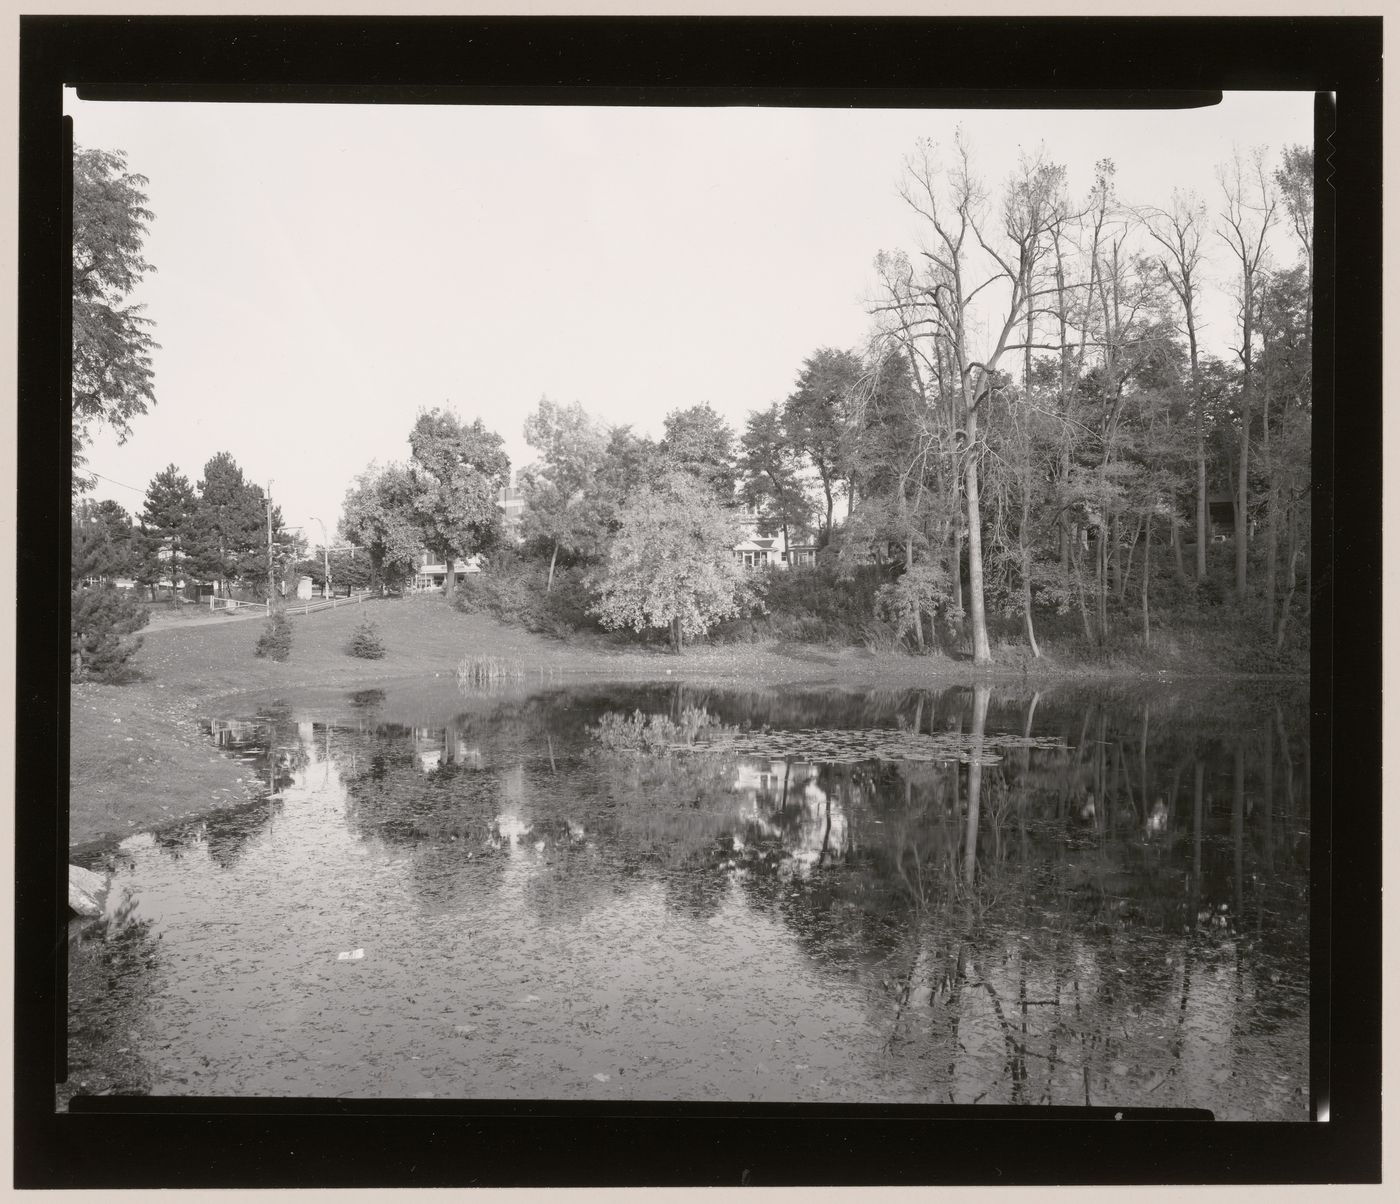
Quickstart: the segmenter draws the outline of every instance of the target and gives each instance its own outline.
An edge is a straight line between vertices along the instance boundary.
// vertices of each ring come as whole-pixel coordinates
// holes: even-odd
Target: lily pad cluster
[[[994,764],[1002,761],[1005,750],[1031,748],[1060,750],[1065,747],[1062,739],[1001,734],[978,736],[956,732],[930,734],[883,728],[857,730],[816,729],[752,730],[727,729],[709,739],[691,743],[666,745],[666,751],[695,751],[834,764],[852,764],[865,761],[897,761],[958,762],[966,764]]]

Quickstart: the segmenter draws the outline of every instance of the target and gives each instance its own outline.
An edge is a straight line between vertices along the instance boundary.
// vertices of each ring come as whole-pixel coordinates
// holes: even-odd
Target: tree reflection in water
[[[404,859],[413,896],[426,916],[468,914],[483,893],[515,892],[531,932],[546,933],[654,888],[667,915],[704,925],[741,910],[784,931],[813,969],[859,991],[883,1056],[922,1099],[1027,1103],[1191,1103],[1178,1084],[1249,1074],[1259,1115],[1297,1115],[1306,1099],[1308,799],[1307,700],[1284,692],[1255,698],[1188,686],[1040,690],[987,683],[939,690],[719,690],[680,685],[560,688],[458,701],[448,710],[396,704],[392,690],[354,694],[341,722],[298,724],[293,710],[267,710],[238,746],[278,792],[310,785],[307,775],[333,764],[344,789],[346,825],[364,843]]]

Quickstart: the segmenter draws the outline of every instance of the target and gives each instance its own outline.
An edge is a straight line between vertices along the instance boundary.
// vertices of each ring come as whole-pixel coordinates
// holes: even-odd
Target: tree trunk
[[[1098,541],[1097,570],[1099,642],[1102,647],[1107,641],[1108,624],[1107,619],[1107,599],[1108,593],[1107,570],[1107,531],[1102,522],[1098,529]]]
[[[965,598],[962,579],[962,508],[962,498],[961,473],[955,470],[950,473],[950,512],[952,516],[949,532],[949,539],[951,550],[950,578],[952,585],[953,606],[960,615],[965,614]],[[960,629],[961,619],[956,626]]]
[[[1207,572],[1207,547],[1209,540],[1209,529],[1207,483],[1207,471],[1203,441],[1198,439],[1197,520],[1196,577],[1198,583],[1205,579]]]
[[[677,655],[681,655],[683,648],[683,635],[680,617],[675,617],[670,622],[670,639],[672,651]]]
[[[1273,848],[1273,783],[1274,769],[1273,726],[1266,721],[1263,725],[1263,804],[1265,863],[1269,871],[1273,870],[1274,853]]]
[[[1150,648],[1149,600],[1148,602],[1151,565],[1150,559],[1152,531],[1152,517],[1150,513],[1146,516],[1146,527],[1144,547],[1144,558],[1141,597],[1142,605],[1144,645]]]
[[[990,689],[986,684],[976,684],[974,688],[973,714],[971,735],[973,743],[971,759],[968,766],[968,799],[964,859],[964,881],[969,887],[975,884],[977,838],[980,815],[980,792],[982,772],[981,756]]]
[[[1278,541],[1277,522],[1278,490],[1271,443],[1271,408],[1272,394],[1270,374],[1267,370],[1267,357],[1269,346],[1266,326],[1261,337],[1261,352],[1266,358],[1266,368],[1262,378],[1262,452],[1266,489],[1265,540],[1264,620],[1263,625],[1267,633],[1274,629],[1277,588],[1277,561]]]
[[[1035,634],[1032,610],[1032,601],[1028,566],[1023,563],[1023,599],[1026,634],[1034,658],[1039,659],[1041,655]]]
[[[1232,811],[1232,841],[1234,853],[1234,920],[1237,925],[1243,925],[1243,883],[1244,873],[1243,860],[1245,793],[1245,751],[1243,741],[1237,739],[1234,751],[1234,765]]]
[[[1199,759],[1194,762],[1193,831],[1192,867],[1189,913],[1188,919],[1193,933],[1199,927],[1204,811],[1204,789],[1205,763]]]
[[[984,604],[980,501],[977,459],[975,454],[977,435],[977,410],[970,410],[967,422],[967,461],[965,469],[965,489],[967,500],[968,528],[970,616],[972,627],[973,663],[982,667],[992,663],[987,631]]]
[[[1277,573],[1278,537],[1277,518],[1278,492],[1271,479],[1266,503],[1265,534],[1264,626],[1266,631],[1274,628],[1277,596]],[[1273,477],[1270,469],[1268,476]]]
[[[960,524],[955,520],[952,533],[951,554],[951,575],[953,598],[953,605],[958,612],[965,613],[965,600],[962,579],[962,536]]]
[[[1284,646],[1287,627],[1290,619],[1291,605],[1297,583],[1296,566],[1299,551],[1294,524],[1290,521],[1290,548],[1287,575],[1287,586],[1280,610],[1275,643],[1276,650],[1281,650]]]
[[[1118,593],[1120,606],[1125,602],[1127,585],[1130,580],[1132,566],[1135,555],[1135,551],[1142,525],[1142,520],[1140,516],[1135,522],[1132,538],[1130,542],[1126,565],[1123,568],[1118,581]]]
[[[1077,527],[1072,540],[1072,554],[1071,559],[1076,596],[1078,601],[1083,623],[1084,632],[1086,641],[1090,644],[1094,644],[1094,637],[1090,622],[1080,563],[1078,530]]]
[[[1177,572],[1183,583],[1189,582],[1181,553],[1180,522],[1178,516],[1174,513],[1171,520],[1171,541]]]
[[[1249,430],[1251,418],[1252,378],[1250,357],[1251,343],[1251,300],[1247,298],[1245,306],[1243,349],[1244,373],[1241,395],[1241,407],[1240,456],[1236,503],[1237,518],[1235,536],[1235,584],[1237,597],[1243,602],[1247,587],[1249,441]]]
[[[1193,307],[1194,295],[1187,290],[1185,312],[1187,325],[1195,419],[1197,480],[1196,503],[1196,582],[1204,581],[1207,571],[1206,555],[1208,538],[1208,489],[1203,391],[1200,376]]]
[[[546,593],[548,594],[552,588],[552,582],[555,571],[559,542],[557,538],[553,545],[547,580]]]
[[[1109,573],[1108,579],[1111,590],[1118,593],[1121,602],[1123,592],[1122,585],[1124,577],[1121,559],[1121,533],[1120,518],[1115,514],[1109,523],[1108,566]]]
[[[455,561],[452,556],[447,556],[445,566],[445,597],[450,601],[454,597],[456,580],[455,565]]]
[[[914,618],[914,633],[918,653],[922,655],[925,651],[925,641],[923,629],[923,610],[916,607]],[[906,535],[904,554],[904,567],[906,573],[913,568],[914,555],[913,550],[913,535]]]

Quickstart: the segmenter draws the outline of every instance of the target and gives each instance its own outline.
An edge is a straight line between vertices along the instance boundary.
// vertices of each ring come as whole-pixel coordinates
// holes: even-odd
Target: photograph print
[[[1310,1120],[1310,655],[1314,149],[1312,92],[1227,93],[1216,106],[1078,110],[103,102],[72,92],[72,558],[67,1067],[55,1108],[95,1096],[1070,1106],[1165,1109],[1241,1122]]]

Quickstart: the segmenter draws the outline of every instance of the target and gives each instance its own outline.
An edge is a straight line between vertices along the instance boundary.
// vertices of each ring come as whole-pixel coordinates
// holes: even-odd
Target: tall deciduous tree
[[[1188,341],[1196,448],[1196,581],[1202,581],[1206,574],[1206,552],[1209,539],[1206,440],[1203,387],[1200,369],[1198,339],[1200,288],[1201,240],[1206,221],[1204,204],[1197,198],[1176,193],[1169,210],[1151,209],[1144,212],[1145,227],[1164,253],[1157,256],[1157,266],[1180,307],[1182,325]]]
[[[929,333],[944,346],[956,409],[968,538],[968,607],[975,664],[992,663],[986,621],[983,573],[980,463],[985,447],[978,430],[1002,355],[1018,346],[1011,341],[1035,297],[1035,267],[1044,251],[1045,240],[1059,219],[1063,169],[1037,160],[1025,161],[1008,185],[996,217],[989,220],[986,194],[973,174],[969,151],[959,134],[951,164],[946,169],[938,162],[931,143],[924,142],[908,167],[901,195],[925,224],[923,253],[928,265],[923,289]],[[975,347],[977,328],[989,303],[989,288],[999,300],[991,310],[986,350]]]
[[[526,440],[540,455],[540,461],[521,472],[520,483],[525,503],[521,529],[526,540],[539,542],[551,548],[546,593],[551,590],[560,548],[570,555],[598,550],[598,514],[590,502],[596,476],[608,448],[609,433],[577,403],[564,407],[543,397],[536,409],[526,420],[524,431]]]
[[[665,417],[665,433],[660,445],[661,454],[671,467],[691,474],[711,488],[724,506],[734,502],[737,474],[734,445],[734,433],[725,420],[706,402],[684,409],[673,410]]]
[[[346,496],[339,526],[341,536],[366,551],[370,564],[372,585],[380,590],[400,588],[414,573],[417,555],[424,542],[415,507],[415,483],[411,471],[402,465],[392,464],[380,469],[372,465],[356,479]]]
[[[94,424],[107,424],[123,443],[130,434],[130,421],[155,402],[151,353],[156,347],[150,332],[153,323],[144,314],[144,306],[130,303],[130,297],[152,267],[143,257],[143,245],[153,213],[146,207],[146,177],[129,172],[123,153],[75,148],[74,163],[72,275],[72,449],[75,493],[89,487],[90,481],[79,474]]]
[[[739,613],[746,597],[747,581],[732,552],[738,531],[730,513],[716,506],[712,490],[686,472],[671,472],[658,485],[639,488],[620,514],[621,525],[610,545],[594,611],[607,628],[629,627],[635,630],[668,629],[673,650],[680,653],[686,639],[702,635],[716,623]]]
[[[420,413],[410,435],[417,518],[429,550],[442,559],[446,567],[446,593],[450,598],[455,591],[455,559],[491,550],[502,540],[504,528],[497,496],[508,482],[510,468],[500,435],[487,429],[479,418],[468,425],[453,413],[436,408]]]
[[[1243,600],[1247,585],[1249,514],[1249,467],[1254,384],[1254,339],[1260,288],[1265,268],[1268,235],[1276,217],[1277,199],[1265,170],[1263,150],[1253,151],[1247,168],[1239,156],[1218,171],[1224,203],[1217,232],[1229,247],[1237,265],[1236,295],[1241,343],[1236,350],[1241,366],[1239,445],[1236,485],[1235,564],[1235,593]]]

